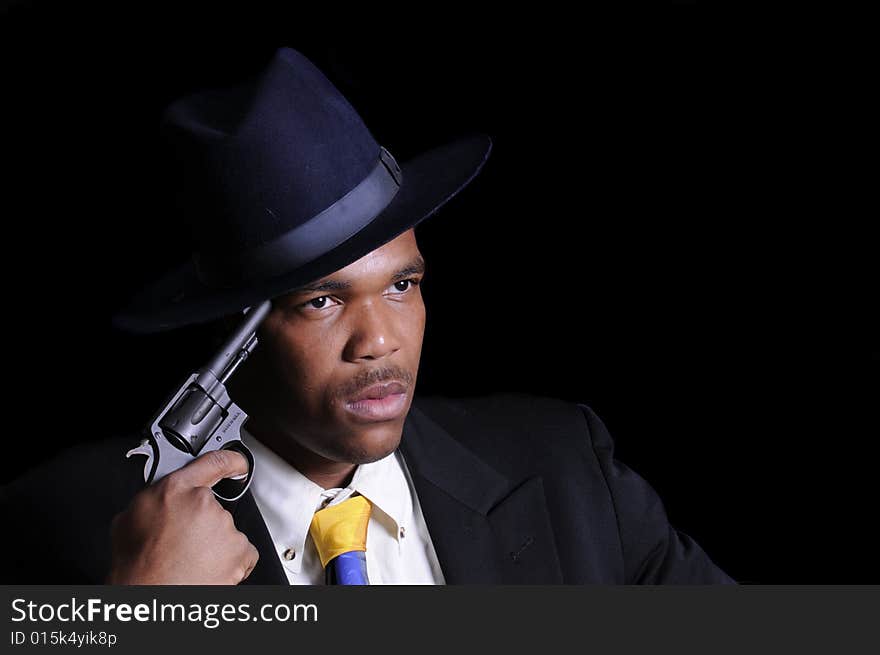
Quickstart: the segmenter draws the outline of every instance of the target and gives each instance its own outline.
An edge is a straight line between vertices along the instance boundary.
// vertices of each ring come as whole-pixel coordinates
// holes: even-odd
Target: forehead
[[[365,255],[351,264],[321,279],[353,279],[374,271],[381,272],[386,268],[392,268],[400,264],[407,262],[419,254],[413,229],[410,229],[389,242]]]
[[[373,276],[383,278],[411,275],[423,271],[424,263],[417,246],[414,230],[410,229],[389,242],[365,255],[351,264],[288,293],[283,298],[316,291],[341,289],[353,287],[359,280],[366,280]]]

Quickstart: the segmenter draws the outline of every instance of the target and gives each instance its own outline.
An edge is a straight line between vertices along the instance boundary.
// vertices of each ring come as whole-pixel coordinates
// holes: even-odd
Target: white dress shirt
[[[255,459],[255,470],[250,488],[272,538],[277,555],[291,584],[324,584],[324,572],[309,530],[314,513],[325,506],[341,502],[356,492],[367,498],[372,504],[367,536],[366,564],[370,584],[445,584],[444,578],[422,513],[411,477],[401,454],[397,451],[376,462],[357,466],[350,484],[345,488],[324,489],[306,477],[243,428],[242,440],[251,450]]]

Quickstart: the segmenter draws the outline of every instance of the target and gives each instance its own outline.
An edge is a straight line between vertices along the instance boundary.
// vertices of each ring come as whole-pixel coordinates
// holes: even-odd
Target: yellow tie
[[[372,504],[364,497],[357,494],[338,504],[329,506],[315,513],[310,526],[310,532],[323,566],[327,572],[328,582],[336,584],[367,584],[365,553],[367,532]],[[352,554],[339,557],[347,553]]]

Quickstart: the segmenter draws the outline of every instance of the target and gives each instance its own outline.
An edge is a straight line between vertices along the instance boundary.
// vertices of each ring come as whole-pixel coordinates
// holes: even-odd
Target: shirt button
[[[283,552],[283,558],[288,561],[289,561],[294,559],[296,555],[296,551],[292,548],[289,548]]]
[[[400,527],[400,531],[399,532],[400,538],[404,538],[405,536],[405,527]]]

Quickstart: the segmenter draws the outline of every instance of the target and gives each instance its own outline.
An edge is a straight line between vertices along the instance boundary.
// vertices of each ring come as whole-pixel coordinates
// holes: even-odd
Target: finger
[[[208,452],[198,457],[188,464],[172,474],[177,477],[177,482],[182,483],[186,486],[195,487],[201,486],[212,487],[222,479],[248,473],[248,463],[246,458],[241,454],[232,450],[225,449]]]

